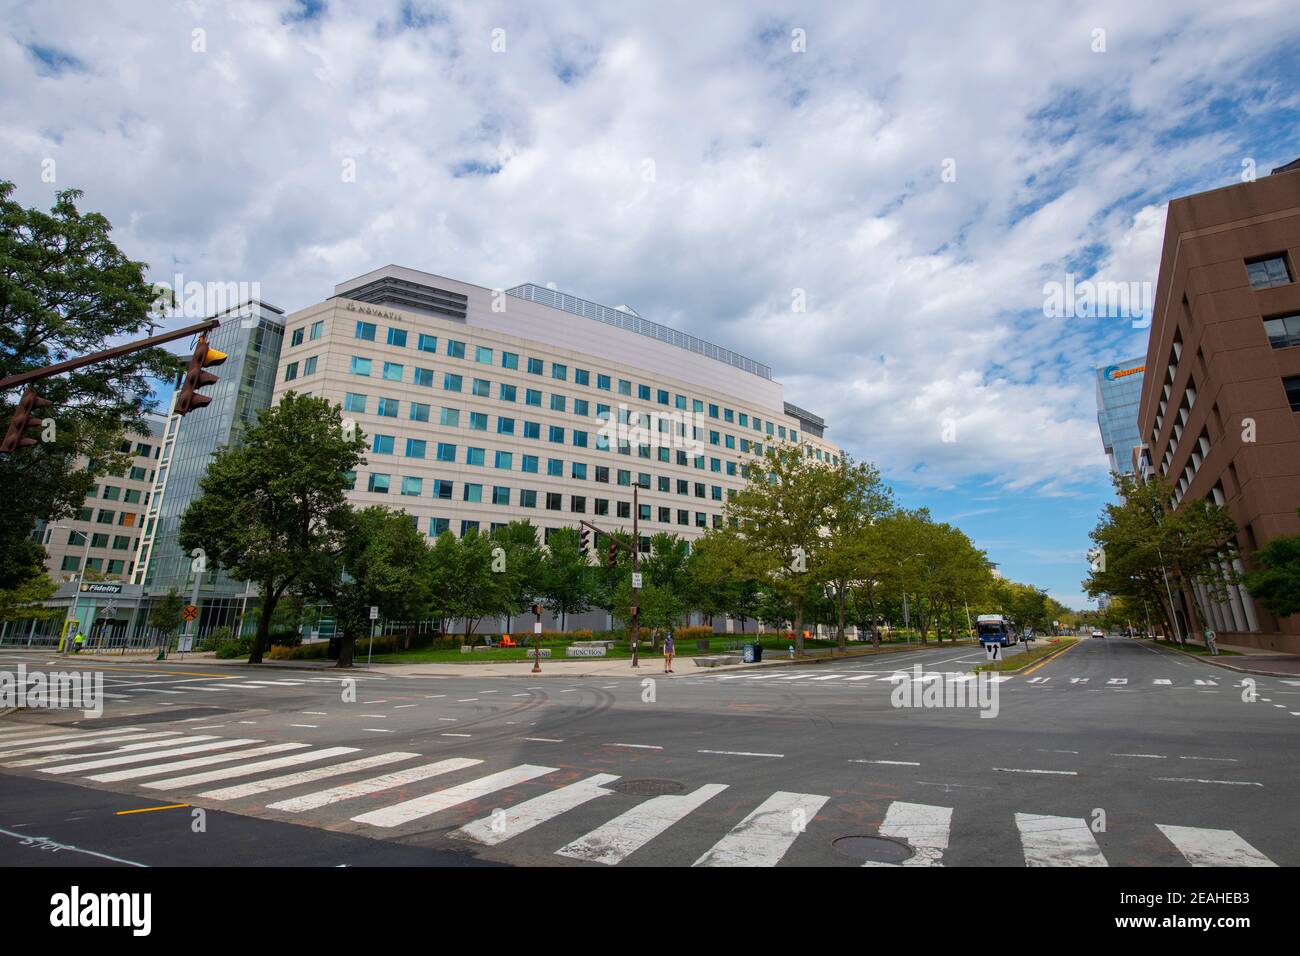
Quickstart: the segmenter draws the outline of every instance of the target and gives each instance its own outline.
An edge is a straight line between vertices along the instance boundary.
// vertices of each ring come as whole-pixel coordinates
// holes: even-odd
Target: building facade
[[[1300,292],[1296,269],[1300,259],[1300,169],[1294,163],[1258,180],[1175,199],[1169,205],[1139,416],[1143,446],[1138,455],[1139,475],[1160,475],[1174,487],[1173,506],[1204,498],[1227,507],[1239,527],[1238,543],[1242,556],[1234,570],[1252,566],[1251,554],[1275,537],[1300,533]],[[1220,641],[1300,653],[1300,620],[1295,615],[1279,621],[1257,606],[1243,587],[1233,586],[1226,602],[1216,602],[1201,594],[1210,621],[1200,621],[1186,595],[1181,595],[1183,625],[1193,633],[1212,626]]]
[[[641,544],[661,530],[692,538],[721,523],[725,499],[744,484],[743,462],[777,442],[791,442],[819,460],[838,461],[839,450],[824,439],[825,422],[784,400],[781,386],[762,363],[644,319],[627,307],[611,308],[531,284],[498,291],[393,265],[336,285],[333,298],[288,315],[275,400],[289,391],[325,397],[362,431],[371,449],[349,495],[357,506],[378,504],[407,511],[427,535],[489,530],[515,519],[529,519],[542,533],[586,519],[607,530],[631,529],[634,484],[637,488]]]
[[[160,453],[164,421],[160,416],[146,416],[146,431],[127,433],[119,450],[131,456],[127,469],[120,475],[102,476],[76,516],[52,522],[39,522],[36,533],[47,552],[46,571],[57,582],[77,581],[84,570],[89,580],[130,581],[134,573],[139,540],[144,524],[143,517],[148,509]]]
[[[224,364],[213,369],[220,381],[201,390],[213,399],[209,405],[184,417],[169,413],[162,436],[161,451],[135,565],[134,583],[142,584],[146,594],[157,596],[174,589],[188,598],[193,584],[192,557],[180,547],[178,536],[182,516],[200,492],[199,484],[214,454],[219,448],[238,443],[243,433],[271,403],[284,332],[283,311],[266,303],[249,301],[216,316],[223,323],[207,337],[211,346],[229,356]],[[201,579],[202,631],[225,623],[243,606],[246,586],[216,569]]]
[[[1133,473],[1133,449],[1142,444],[1138,426],[1138,411],[1146,359],[1140,357],[1096,370],[1097,420],[1104,448],[1109,460],[1111,472]]]

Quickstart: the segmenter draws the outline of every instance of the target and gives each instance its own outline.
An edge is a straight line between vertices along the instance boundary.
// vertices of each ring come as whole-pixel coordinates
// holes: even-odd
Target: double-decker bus
[[[1005,646],[1019,643],[1019,635],[1014,622],[1010,617],[998,614],[986,614],[977,616],[976,626],[979,644],[997,643]]]

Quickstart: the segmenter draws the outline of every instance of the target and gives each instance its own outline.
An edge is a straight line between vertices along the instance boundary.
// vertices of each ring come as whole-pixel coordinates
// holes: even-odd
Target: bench
[[[713,667],[744,663],[740,655],[698,655],[692,658],[696,666],[709,667]]]

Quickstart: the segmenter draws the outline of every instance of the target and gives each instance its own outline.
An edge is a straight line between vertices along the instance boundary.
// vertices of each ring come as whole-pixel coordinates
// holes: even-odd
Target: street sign
[[[641,572],[634,572],[632,575],[632,587],[638,589],[643,588],[643,577]]]
[[[371,606],[369,609],[369,619],[373,621],[379,619],[379,608],[376,606]]]
[[[1001,649],[1001,644],[991,642],[984,645],[986,653],[986,659],[991,662],[1002,660]]]
[[[197,619],[198,614],[198,610],[197,606],[190,604],[183,609],[182,616],[186,622],[191,622]]]
[[[539,635],[542,634],[542,625],[540,621],[536,621],[534,624],[534,633]]]

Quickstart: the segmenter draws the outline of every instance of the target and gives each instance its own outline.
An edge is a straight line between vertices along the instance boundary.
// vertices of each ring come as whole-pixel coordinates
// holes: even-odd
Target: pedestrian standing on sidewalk
[[[672,662],[675,650],[674,640],[672,630],[669,629],[663,646],[664,660],[664,673],[673,673],[672,666]]]

